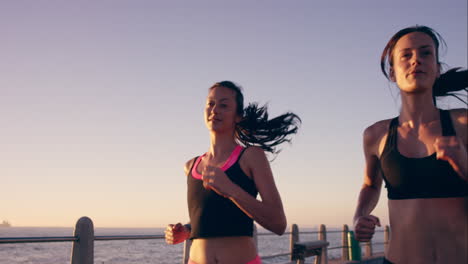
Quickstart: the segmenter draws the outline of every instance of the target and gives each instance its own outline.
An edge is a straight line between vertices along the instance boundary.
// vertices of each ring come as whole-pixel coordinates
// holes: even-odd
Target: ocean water
[[[183,243],[176,245],[167,245],[163,239],[155,240],[135,240],[113,241],[95,241],[94,256],[94,264],[140,264],[144,263],[167,264],[182,264]],[[50,242],[46,243],[6,244],[0,244],[0,264],[70,264],[72,242]],[[59,236],[73,236],[73,228],[18,227],[0,228],[0,237],[36,237]],[[289,252],[289,235],[278,236],[274,235],[258,235],[258,242],[259,256],[266,256]],[[162,235],[164,228],[95,228],[95,236],[114,235]],[[341,246],[341,233],[327,233],[327,239],[332,247]],[[262,259],[264,264],[283,263],[287,261],[288,256],[283,257],[269,258]],[[317,240],[317,234],[300,234],[300,241]],[[339,258],[341,254],[341,249],[328,250],[328,258]],[[375,234],[374,242],[383,242],[383,233],[379,232]],[[376,245],[373,252],[383,252],[383,245]],[[302,229],[299,231],[314,231],[314,229]],[[260,228],[259,234],[268,233]]]

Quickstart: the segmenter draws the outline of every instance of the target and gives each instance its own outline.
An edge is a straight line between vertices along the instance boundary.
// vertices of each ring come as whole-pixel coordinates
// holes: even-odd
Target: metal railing
[[[0,244],[35,243],[60,242],[73,242],[72,251],[71,264],[92,264],[94,261],[94,241],[131,240],[165,239],[165,235],[122,235],[94,236],[94,230],[92,220],[87,217],[82,217],[77,222],[75,227],[74,236],[40,237],[0,237]],[[342,249],[341,260],[351,260],[349,252],[348,230],[348,226],[344,225],[342,230],[333,230],[327,231],[325,225],[320,225],[319,231],[309,231],[299,232],[298,225],[292,224],[290,232],[285,232],[284,235],[289,235],[290,239],[290,251],[277,254],[260,257],[265,260],[279,257],[290,256],[290,260],[294,260],[294,247],[299,243],[299,235],[317,234],[317,241],[327,241],[327,234],[336,233],[342,233],[342,245],[335,247],[324,247],[320,254],[321,264],[328,264],[328,250]],[[373,242],[361,243],[365,249],[364,257],[371,257],[373,254],[372,245],[387,245],[389,237],[389,228],[387,225],[384,230],[376,230],[376,232],[384,232],[384,242]],[[191,244],[191,240],[185,241],[182,263],[186,264],[188,260],[188,254]],[[272,233],[257,233],[255,229],[254,236],[255,242],[257,245],[257,238],[261,236],[272,236],[276,234]]]
[[[78,237],[72,236],[63,236],[59,237],[6,237],[0,238],[0,244],[7,244],[28,243],[33,243],[56,242],[75,242],[79,240]],[[93,240],[98,241],[123,240],[137,240],[160,239],[165,239],[164,235],[127,235],[125,236],[95,236]]]

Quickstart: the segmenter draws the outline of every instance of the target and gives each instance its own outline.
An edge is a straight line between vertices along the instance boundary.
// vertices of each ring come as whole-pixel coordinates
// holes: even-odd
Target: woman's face
[[[237,106],[235,98],[235,92],[227,87],[218,86],[217,87],[210,89],[207,99],[204,113],[205,119],[206,124],[208,129],[212,131],[219,132],[234,131],[236,123],[240,121],[240,118],[237,114]]]
[[[390,76],[392,81],[396,82],[398,86],[403,92],[412,93],[421,93],[431,91],[436,78],[439,76],[439,66],[435,46],[431,37],[424,33],[420,32],[412,32],[401,37],[397,42],[393,50],[392,58],[393,60],[393,65],[390,70]]]

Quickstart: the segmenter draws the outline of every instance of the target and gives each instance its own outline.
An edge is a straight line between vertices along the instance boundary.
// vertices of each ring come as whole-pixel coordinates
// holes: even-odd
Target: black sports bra
[[[434,198],[463,197],[468,196],[468,184],[456,173],[448,162],[443,160],[437,160],[436,153],[426,157],[420,158],[409,158],[402,155],[397,149],[398,125],[398,117],[391,120],[387,139],[380,159],[383,176],[388,193],[388,199],[394,200],[401,199]],[[443,136],[452,136],[456,135],[451,119],[449,111],[444,110],[440,110],[440,117]]]
[[[190,239],[198,238],[236,236],[253,236],[253,220],[247,215],[235,204],[231,200],[221,196],[212,190],[203,188],[202,176],[197,172],[197,167],[203,156],[196,159],[187,177],[188,191],[187,195],[191,227],[192,227]],[[240,167],[239,161],[245,149],[238,145],[233,152],[226,163],[221,168],[226,174],[231,181],[238,185],[248,193],[256,198],[258,192],[255,185],[254,181],[247,176]]]

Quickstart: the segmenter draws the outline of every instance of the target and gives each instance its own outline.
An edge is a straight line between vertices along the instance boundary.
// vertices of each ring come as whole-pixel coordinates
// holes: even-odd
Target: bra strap
[[[440,110],[440,117],[442,129],[442,135],[445,136],[452,136],[456,135],[456,133],[453,126],[452,120],[450,114],[450,112],[446,110]]]
[[[391,120],[388,137],[389,137],[388,141],[391,145],[391,147],[396,147],[398,134],[398,131],[399,117],[395,117],[395,118]]]

